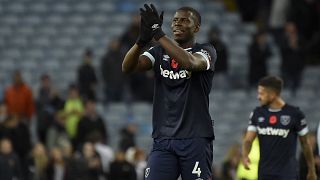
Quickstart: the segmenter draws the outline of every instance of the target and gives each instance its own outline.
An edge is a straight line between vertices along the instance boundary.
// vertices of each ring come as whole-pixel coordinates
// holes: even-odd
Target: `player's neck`
[[[285,104],[284,100],[280,97],[277,98],[277,99],[272,102],[269,106],[270,109],[279,109],[283,108],[283,107]]]
[[[195,43],[195,39],[194,38],[189,41],[185,42],[178,42],[178,43],[180,47],[185,49],[188,48],[192,47]]]

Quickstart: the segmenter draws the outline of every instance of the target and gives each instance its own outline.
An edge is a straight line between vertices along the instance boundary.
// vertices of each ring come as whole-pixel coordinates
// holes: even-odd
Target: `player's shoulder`
[[[157,58],[157,57],[161,57],[164,53],[165,52],[163,48],[158,44],[154,45],[150,47],[143,52],[143,55],[145,55],[154,62]]]
[[[294,105],[288,104],[286,104],[285,107],[287,110],[296,112],[300,112],[300,110],[301,112],[300,107]]]
[[[300,108],[300,107],[288,104],[286,104],[285,107],[287,111],[288,112],[298,116],[304,116],[304,114]]]
[[[193,48],[193,52],[198,52],[203,53],[209,56],[210,59],[214,59],[215,60],[217,56],[216,53],[216,51],[213,45],[209,43],[196,43]]]
[[[256,106],[253,111],[255,113],[261,113],[267,111],[268,111],[268,107],[263,105],[264,106]]]
[[[258,106],[254,108],[251,112],[249,116],[249,119],[253,121],[257,118],[255,117],[261,116],[263,109],[260,107]]]
[[[269,113],[268,108],[268,107],[263,105],[261,106],[257,106],[253,109],[252,114],[254,117],[263,116],[265,116]]]

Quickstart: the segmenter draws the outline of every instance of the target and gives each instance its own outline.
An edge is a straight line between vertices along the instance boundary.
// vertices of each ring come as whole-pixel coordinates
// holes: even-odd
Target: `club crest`
[[[280,120],[281,124],[285,126],[289,124],[291,120],[291,117],[287,115],[284,115],[280,117]]]

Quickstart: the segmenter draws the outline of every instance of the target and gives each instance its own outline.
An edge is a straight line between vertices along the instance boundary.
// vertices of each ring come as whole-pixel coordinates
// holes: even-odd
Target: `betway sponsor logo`
[[[286,138],[288,135],[290,131],[291,130],[285,129],[275,128],[269,127],[263,128],[257,127],[258,133],[258,134],[265,135],[281,136],[284,138]]]
[[[161,64],[160,67],[161,75],[166,78],[175,79],[190,78],[191,74],[192,73],[186,70],[181,70],[177,72],[172,71],[172,70],[170,71],[162,68]]]

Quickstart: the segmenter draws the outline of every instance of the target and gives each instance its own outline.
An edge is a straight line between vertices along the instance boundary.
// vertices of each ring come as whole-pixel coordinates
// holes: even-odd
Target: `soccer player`
[[[172,20],[171,26],[173,33],[173,40],[164,34],[161,28],[163,16],[163,11],[160,16],[153,5],[150,6],[145,4],[140,10],[141,19],[140,32],[140,36],[135,44],[127,53],[124,59],[122,66],[123,71],[127,73],[138,72],[149,70],[155,71],[155,82],[153,112],[153,147],[149,156],[145,176],[146,180],[176,180],[180,174],[183,180],[206,180],[211,179],[211,169],[213,154],[213,149],[212,140],[214,139],[213,122],[209,113],[209,95],[211,88],[214,71],[214,64],[216,60],[216,52],[213,46],[209,44],[202,44],[196,43],[195,36],[200,29],[201,21],[201,16],[196,10],[190,7],[182,7],[177,10]],[[159,44],[142,53],[142,49],[153,37]]]
[[[308,128],[305,116],[299,108],[288,104],[284,102],[280,95],[284,81],[278,77],[272,76],[261,78],[258,85],[258,99],[260,102],[261,106],[256,108],[251,114],[246,136],[243,145],[243,155],[242,162],[248,170],[250,166],[250,160],[248,156],[253,140],[257,136],[259,140],[260,146],[259,176],[259,180],[296,180],[298,179],[296,155],[297,142],[298,136],[301,143],[303,152],[305,156],[308,166],[308,171],[307,180],[316,180],[315,165],[312,151],[307,138]]]

